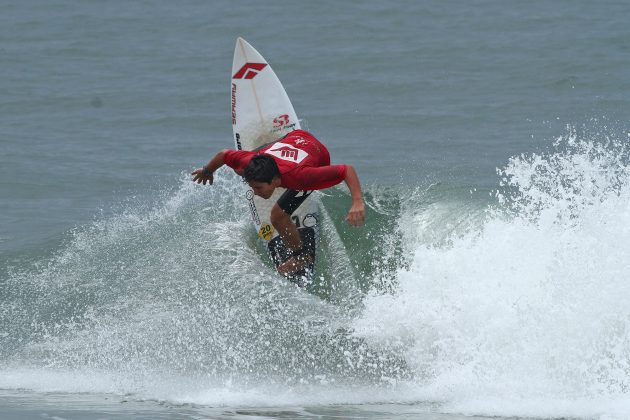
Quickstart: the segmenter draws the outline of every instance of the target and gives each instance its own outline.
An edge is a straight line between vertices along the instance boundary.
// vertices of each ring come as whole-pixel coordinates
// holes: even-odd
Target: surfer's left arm
[[[365,209],[360,182],[356,171],[352,165],[329,165],[331,166],[311,167],[302,167],[298,172],[293,174],[293,181],[292,185],[283,185],[284,187],[299,190],[317,190],[329,188],[344,181],[350,190],[352,201],[351,207],[346,218],[347,222],[353,226],[359,226],[363,225],[365,218]]]
[[[195,170],[190,174],[193,175],[193,182],[200,184],[206,185],[206,183],[213,184],[213,173],[222,166],[224,165],[225,161],[225,155],[228,149],[226,149],[219,152],[209,161],[207,165],[201,168]]]
[[[346,174],[344,180],[350,191],[352,202],[351,208],[349,210],[346,219],[351,226],[360,226],[364,224],[365,218],[365,207],[362,195],[362,191],[358,175],[354,167],[350,165],[346,165]]]

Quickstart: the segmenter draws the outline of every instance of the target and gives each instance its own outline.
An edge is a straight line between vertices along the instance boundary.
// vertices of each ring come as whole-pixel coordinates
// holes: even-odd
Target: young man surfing
[[[284,275],[290,275],[302,269],[313,262],[313,256],[306,253],[303,248],[303,244],[297,229],[290,216],[314,190],[326,189],[345,181],[351,193],[352,203],[346,219],[352,226],[361,226],[364,222],[365,210],[359,178],[354,168],[350,165],[330,165],[330,155],[325,146],[309,133],[303,130],[294,130],[283,138],[256,151],[240,151],[225,149],[216,154],[207,165],[192,172],[194,182],[213,185],[213,173],[223,165],[227,165],[244,178],[256,195],[266,199],[270,198],[276,188],[282,187],[287,189],[273,206],[270,217],[272,225],[278,232],[283,242],[292,253],[290,258],[278,266],[277,271]]]

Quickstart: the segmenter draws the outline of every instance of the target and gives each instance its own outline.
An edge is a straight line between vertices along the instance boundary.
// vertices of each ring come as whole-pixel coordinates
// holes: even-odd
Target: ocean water
[[[452,1],[346,2],[155,2],[9,1],[3,1],[0,27],[0,418],[122,419],[279,418],[529,418],[630,419],[630,54],[629,3],[621,1],[456,2]],[[229,76],[236,37],[243,36],[266,57],[282,81],[304,126],[329,146],[333,162],[353,164],[362,178],[367,206],[367,226],[355,230],[343,222],[351,200],[344,186],[320,192],[323,234],[314,283],[302,291],[275,274],[251,230],[238,176],[221,169],[213,187],[193,185],[188,174],[232,142],[229,109]]]

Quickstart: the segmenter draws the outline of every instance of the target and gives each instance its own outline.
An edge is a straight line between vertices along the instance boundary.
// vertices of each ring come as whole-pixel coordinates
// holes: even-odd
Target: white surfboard
[[[294,109],[284,88],[269,64],[253,47],[242,38],[237,38],[232,67],[231,92],[231,114],[235,145],[238,150],[256,150],[262,146],[280,139],[292,131],[300,128],[300,124]],[[273,261],[277,265],[285,259],[288,254],[270,221],[271,208],[286,189],[278,187],[270,199],[266,200],[254,195],[253,190],[245,183],[244,199],[247,201],[253,225],[260,238],[269,249]],[[313,197],[309,196],[291,216],[301,235],[312,236],[312,244],[314,254],[316,227],[318,219],[317,204]]]

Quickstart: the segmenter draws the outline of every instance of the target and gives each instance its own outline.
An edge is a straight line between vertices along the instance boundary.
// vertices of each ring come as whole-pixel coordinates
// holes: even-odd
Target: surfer
[[[331,165],[329,151],[313,135],[303,130],[294,130],[281,139],[254,151],[233,150],[227,149],[220,151],[209,161],[207,165],[192,172],[194,183],[213,185],[213,173],[224,165],[229,166],[247,182],[257,196],[267,199],[271,197],[276,188],[282,187],[287,189],[273,206],[270,218],[272,225],[278,232],[284,243],[291,252],[291,257],[277,267],[278,272],[284,275],[289,275],[305,267],[313,261],[313,257],[306,252],[296,226],[292,221],[290,216],[306,199],[315,190],[326,189],[345,181],[350,191],[352,202],[346,219],[351,226],[362,226],[365,218],[365,210],[359,178],[352,165]]]

